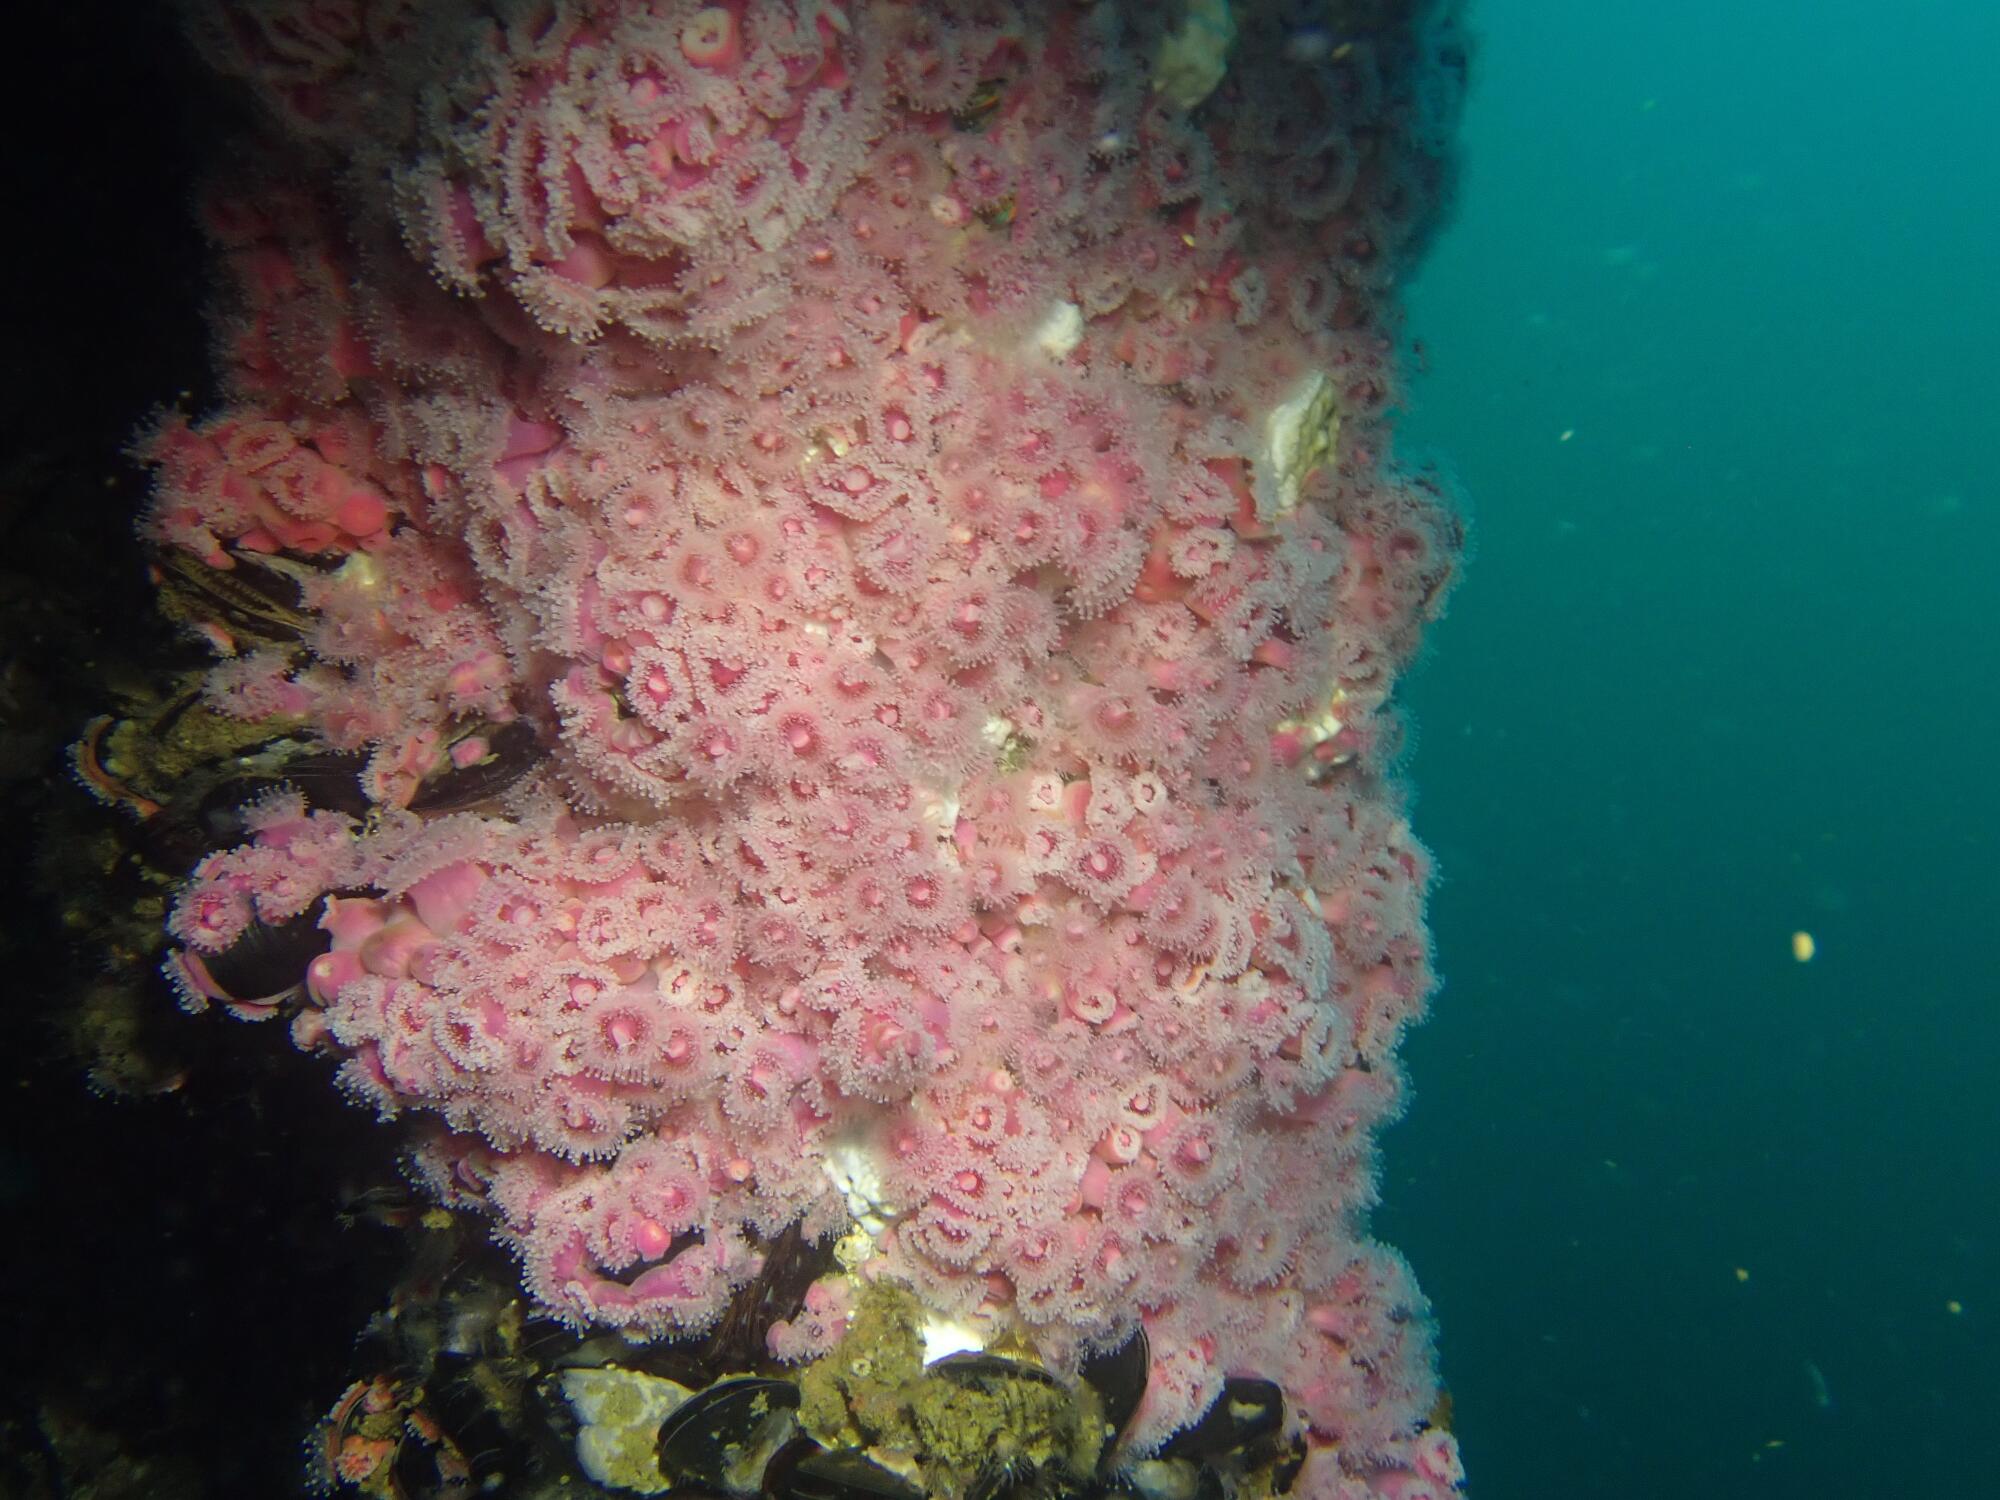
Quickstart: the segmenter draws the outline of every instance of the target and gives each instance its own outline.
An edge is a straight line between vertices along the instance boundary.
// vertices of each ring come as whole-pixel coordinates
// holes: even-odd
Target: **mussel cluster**
[[[439,1500],[479,1492],[523,1497],[640,1494],[710,1500],[1070,1500],[1125,1496],[1145,1500],[1254,1500],[1288,1494],[1304,1463],[1304,1445],[1285,1436],[1283,1393],[1272,1381],[1232,1377],[1204,1416],[1143,1459],[1118,1446],[1144,1395],[1151,1358],[1144,1331],[1083,1363],[1075,1381],[1064,1381],[1031,1359],[993,1352],[962,1352],[910,1368],[888,1395],[906,1416],[921,1407],[916,1426],[874,1421],[853,1403],[862,1430],[829,1431],[824,1405],[829,1371],[849,1366],[857,1350],[842,1344],[806,1367],[773,1367],[763,1348],[772,1319],[797,1315],[805,1285],[832,1269],[831,1242],[805,1242],[794,1228],[764,1244],[765,1267],[716,1328],[701,1337],[639,1345],[612,1334],[582,1337],[524,1309],[504,1258],[462,1216],[433,1214],[397,1299],[361,1347],[369,1374],[320,1428],[313,1463],[319,1478],[397,1500]],[[365,1450],[369,1433],[395,1431],[393,1449],[364,1481],[340,1473],[342,1450]]]
[[[204,698],[205,665],[162,666],[157,679],[123,691],[121,709],[92,721],[71,753],[79,777],[101,800],[133,815],[113,830],[122,850],[97,861],[108,871],[125,870],[147,890],[142,926],[98,946],[138,952],[156,950],[163,940],[161,895],[206,855],[247,841],[246,810],[280,790],[297,793],[311,809],[367,818],[374,806],[363,787],[367,756],[302,739],[284,719],[244,720],[218,712]],[[325,570],[316,559],[240,552],[234,569],[216,569],[175,550],[153,557],[163,611],[211,640],[226,640],[232,650],[262,649],[292,652],[303,666],[309,619],[301,601],[301,581]],[[501,797],[541,763],[547,749],[537,725],[523,717],[499,724],[474,715],[449,725],[435,770],[418,784],[407,805],[413,813],[438,814],[474,809]],[[227,951],[203,957],[204,968],[218,990],[248,1008],[276,1005],[296,991],[308,964],[329,945],[317,905],[282,925],[253,922]],[[476,736],[483,752],[461,764],[443,752]]]
[[[1075,1391],[1035,1363],[988,1353],[953,1354],[926,1367],[925,1376],[1006,1401],[1016,1388],[1039,1387],[1082,1402],[1102,1421],[1107,1436],[1096,1464],[1084,1469],[1066,1457],[1032,1459],[1010,1449],[1003,1433],[986,1460],[942,1490],[926,1485],[920,1456],[851,1446],[825,1447],[802,1431],[798,1419],[800,1388],[789,1379],[753,1375],[724,1378],[686,1398],[660,1425],[655,1451],[663,1494],[719,1500],[919,1500],[943,1492],[958,1500],[1091,1500],[1126,1495],[1151,1500],[1224,1500],[1237,1496],[1276,1496],[1288,1492],[1304,1461],[1303,1446],[1283,1440],[1283,1396],[1274,1382],[1232,1378],[1202,1419],[1181,1431],[1149,1459],[1122,1456],[1115,1443],[1142,1397],[1149,1359],[1141,1331],[1119,1349],[1086,1363]]]

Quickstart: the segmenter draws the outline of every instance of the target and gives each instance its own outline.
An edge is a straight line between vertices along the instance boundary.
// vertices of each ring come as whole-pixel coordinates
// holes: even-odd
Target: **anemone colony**
[[[1401,1259],[1366,1236],[1376,1127],[1400,1105],[1396,1041],[1433,989],[1422,909],[1428,863],[1398,809],[1392,688],[1453,573],[1457,523],[1434,487],[1387,461],[1398,287],[1444,201],[1464,49],[1448,6],[1396,4],[575,0],[239,0],[198,13],[204,55],[256,92],[269,126],[203,205],[226,285],[216,316],[226,403],[152,431],[150,539],[181,573],[286,601],[300,628],[264,634],[224,608],[196,620],[217,651],[206,698],[316,768],[248,809],[246,842],[205,858],[173,908],[174,972],[188,1001],[283,1017],[360,1103],[417,1121],[419,1175],[440,1204],[487,1215],[542,1314],[659,1343],[699,1337],[765,1284],[777,1243],[831,1247],[745,1372],[803,1393],[804,1430],[940,1492],[958,1485],[938,1437],[871,1426],[813,1382],[890,1294],[927,1353],[1010,1361],[1061,1388],[1119,1349],[1144,1353],[1131,1408],[1070,1467],[1104,1488],[1155,1486],[1225,1389],[1272,1391],[1265,1491],[1415,1497],[1455,1485],[1422,1299]],[[1203,1481],[1253,1487],[1242,1452]]]

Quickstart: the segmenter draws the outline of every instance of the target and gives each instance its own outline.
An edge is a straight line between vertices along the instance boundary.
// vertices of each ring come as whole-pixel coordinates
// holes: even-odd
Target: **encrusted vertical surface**
[[[1401,1106],[1396,1043],[1434,987],[1422,910],[1429,867],[1398,806],[1392,690],[1453,575],[1457,521],[1434,487],[1389,462],[1398,288],[1444,201],[1464,48],[1449,8],[1416,5],[584,0],[244,0],[201,9],[203,49],[261,96],[272,128],[255,167],[220,180],[203,208],[227,285],[216,317],[228,402],[148,435],[158,479],[148,535],[197,567],[284,575],[309,623],[298,640],[252,641],[217,618],[211,702],[313,745],[365,755],[363,816],[283,795],[253,810],[251,842],[205,860],[175,906],[176,974],[190,1002],[283,1013],[359,1101],[430,1121],[421,1170],[441,1198],[487,1211],[539,1303],[574,1322],[671,1337],[711,1326],[781,1230],[844,1235],[843,1264],[770,1339],[774,1358],[808,1361],[839,1340],[858,1277],[912,1288],[941,1343],[1027,1347],[1058,1372],[1146,1327],[1154,1368],[1126,1449],[1142,1455],[1203,1412],[1231,1374],[1277,1381],[1315,1493],[1420,1495],[1458,1482],[1450,1438],[1425,1424],[1437,1396],[1425,1305],[1403,1261],[1367,1237],[1376,1129]],[[296,1006],[230,990],[235,945],[303,915],[326,933]]]

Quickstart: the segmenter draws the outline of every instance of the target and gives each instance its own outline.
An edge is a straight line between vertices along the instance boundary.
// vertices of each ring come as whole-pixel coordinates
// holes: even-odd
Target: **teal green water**
[[[1447,987],[1409,1051],[1417,1105],[1390,1138],[1381,1232],[1409,1252],[1439,1308],[1444,1364],[1477,1493],[1501,1497],[1963,1497],[2000,1495],[2000,1018],[2000,810],[1992,754],[2000,732],[2000,157],[2000,14],[1979,0],[1905,5],[1497,0],[1484,4],[1461,207],[1411,299],[1429,364],[1405,437],[1449,457],[1473,498],[1477,555],[1409,695],[1422,731],[1411,765],[1420,827],[1441,858],[1435,917]],[[1795,929],[1817,939],[1812,963],[1793,960]]]

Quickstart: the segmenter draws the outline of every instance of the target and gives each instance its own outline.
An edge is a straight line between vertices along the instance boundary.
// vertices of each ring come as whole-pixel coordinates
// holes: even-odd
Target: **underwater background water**
[[[1480,35],[1458,212],[1414,288],[1411,329],[1427,353],[1404,436],[1448,460],[1472,498],[1476,554],[1415,683],[1417,823],[1443,868],[1433,913],[1447,987],[1408,1050],[1416,1102],[1389,1140],[1379,1233],[1408,1252],[1434,1302],[1473,1489],[1485,1498],[1971,1496],[2000,1494],[2000,1247],[2000,1034],[1994,747],[2000,737],[1998,285],[2000,13],[1981,0],[1606,4],[1601,0],[1496,0],[1473,9]],[[1817,956],[1795,961],[1793,932],[1811,933]]]

